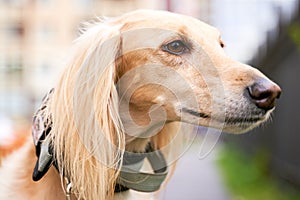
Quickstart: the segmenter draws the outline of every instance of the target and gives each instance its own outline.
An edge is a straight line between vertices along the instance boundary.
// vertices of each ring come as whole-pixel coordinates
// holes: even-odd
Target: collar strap
[[[51,116],[48,115],[48,107],[49,101],[53,94],[54,90],[55,89],[51,89],[49,93],[46,94],[42,101],[41,105],[33,117],[32,132],[33,141],[36,148],[36,156],[38,157],[32,176],[32,180],[36,181],[40,180],[46,173],[53,163],[53,150],[49,138],[47,140],[47,137],[49,134],[51,130],[52,125],[52,121]],[[56,169],[57,167],[55,163]]]
[[[162,184],[168,174],[166,161],[161,151],[159,150],[154,151],[149,143],[146,153],[139,153],[125,152],[123,158],[123,162],[120,174],[118,180],[117,178],[117,183],[121,185],[126,186],[127,188],[142,192],[153,192],[158,190]],[[148,160],[153,170],[153,173],[140,172],[146,158]]]
[[[153,192],[158,190],[162,184],[168,174],[166,161],[161,151],[159,150],[154,150],[149,143],[145,153],[124,152],[123,158],[123,162],[120,174],[117,180],[117,184],[115,188],[115,192],[119,192],[130,189],[143,192]],[[35,114],[33,121],[32,132],[34,143],[36,147],[36,154],[38,158],[33,172],[32,178],[34,181],[38,181],[46,174],[48,170],[53,164],[56,168],[59,172],[59,170],[53,156],[53,150],[51,140],[47,137],[51,131],[52,121],[51,116],[47,116],[47,108],[49,100],[53,94],[54,90],[52,89],[43,99],[42,105]],[[141,169],[146,158],[148,160],[153,170],[153,173],[140,172]]]

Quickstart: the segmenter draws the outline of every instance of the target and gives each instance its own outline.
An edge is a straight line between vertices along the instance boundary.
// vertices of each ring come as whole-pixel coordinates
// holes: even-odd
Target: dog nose
[[[281,88],[276,84],[269,80],[260,80],[249,87],[247,88],[252,101],[254,102],[257,107],[265,110],[269,110],[273,108],[275,105],[275,99],[278,99],[280,96],[281,92]]]

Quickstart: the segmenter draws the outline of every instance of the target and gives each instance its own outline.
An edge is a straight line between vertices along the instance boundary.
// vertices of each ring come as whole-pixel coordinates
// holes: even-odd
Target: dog
[[[59,82],[44,100],[34,119],[33,135],[34,145],[30,136],[21,148],[5,159],[0,171],[0,199],[115,199],[117,192],[126,193],[128,189],[150,192],[158,190],[167,181],[165,168],[170,167],[168,156],[177,150],[182,142],[179,135],[194,126],[212,127],[230,133],[238,134],[246,132],[268,120],[281,93],[280,87],[255,68],[238,62],[228,57],[224,52],[224,44],[218,30],[194,18],[165,11],[139,10],[125,14],[120,17],[103,19],[86,24],[81,35],[75,42],[66,67]],[[147,157],[153,169],[151,173],[132,173],[131,164],[138,165]],[[146,181],[145,185],[138,183],[138,178],[150,177],[150,184]],[[131,155],[137,154],[134,161],[130,161]],[[168,178],[173,173],[168,172]],[[125,170],[126,165],[131,169]]]

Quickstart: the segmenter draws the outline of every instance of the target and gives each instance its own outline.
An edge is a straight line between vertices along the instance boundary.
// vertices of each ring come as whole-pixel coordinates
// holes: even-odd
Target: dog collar
[[[159,150],[154,151],[151,144],[149,143],[145,153],[139,153],[125,152],[123,156],[123,163],[121,169],[120,174],[117,180],[117,184],[127,187],[127,188],[142,192],[153,192],[158,190],[168,174],[166,161],[161,151]],[[145,159],[147,159],[152,167],[153,173],[149,173],[141,172],[141,169],[144,163]]]
[[[168,174],[166,161],[161,151],[153,149],[151,144],[149,144],[145,153],[124,152],[122,165],[119,177],[116,182],[115,192],[121,192],[130,189],[142,192],[153,192],[158,190]],[[47,137],[51,131],[52,123],[51,116],[48,115],[47,108],[49,101],[54,92],[53,88],[42,100],[42,104],[33,117],[32,134],[34,143],[36,148],[36,154],[38,158],[33,172],[32,179],[35,181],[39,181],[53,164],[58,171],[60,171],[55,161],[53,154],[53,150],[50,138]],[[148,173],[140,171],[146,158],[148,160],[153,170],[153,173]],[[71,191],[71,184],[66,176],[68,184],[67,185],[68,191]]]

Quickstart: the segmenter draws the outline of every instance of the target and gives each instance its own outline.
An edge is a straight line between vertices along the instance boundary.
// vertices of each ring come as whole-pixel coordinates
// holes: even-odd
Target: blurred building
[[[35,99],[40,99],[47,90],[52,87],[57,79],[57,75],[63,66],[63,61],[73,40],[77,37],[79,27],[81,22],[92,19],[99,15],[105,15],[114,16],[141,7],[141,5],[145,8],[159,8],[159,1],[136,0],[126,0],[122,1],[118,0],[98,0],[72,0],[0,0],[0,7],[0,97],[0,113],[11,115],[30,115]]]
[[[31,115],[35,101],[40,99],[45,92],[56,83],[58,72],[64,67],[63,62],[68,54],[69,49],[73,40],[78,36],[78,31],[81,22],[95,18],[97,16],[115,16],[133,10],[141,8],[148,9],[166,9],[181,13],[192,15],[198,17],[206,18],[209,14],[205,11],[208,4],[208,0],[189,0],[187,3],[182,0],[108,0],[0,0],[0,107],[0,113],[7,115]]]

